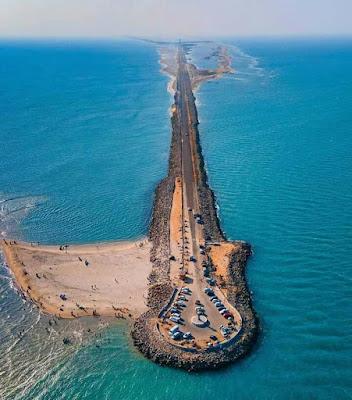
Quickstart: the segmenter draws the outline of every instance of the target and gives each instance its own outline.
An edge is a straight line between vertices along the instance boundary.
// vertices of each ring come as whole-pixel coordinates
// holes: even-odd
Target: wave
[[[57,373],[61,376],[66,363],[70,361],[74,354],[85,347],[95,343],[99,334],[105,327],[97,325],[97,321],[85,319],[70,321],[57,319],[47,315],[42,314],[36,306],[22,298],[13,283],[5,264],[3,256],[0,252],[0,296],[1,300],[0,309],[0,349],[1,353],[0,376],[0,399],[21,399],[34,398],[30,392],[50,375]],[[67,346],[63,342],[64,337],[70,337],[71,345]],[[45,394],[45,386],[39,391]]]
[[[237,73],[249,74],[253,74],[259,76],[264,76],[265,70],[260,64],[260,59],[249,54],[244,51],[239,47],[235,45],[227,44],[227,48],[230,50],[234,60],[236,64],[242,63],[244,65],[240,65],[240,69],[236,69]]]
[[[271,79],[276,76],[272,71],[267,71],[261,64],[259,58],[249,54],[235,44],[219,42],[213,41],[215,42],[198,43],[194,46],[188,55],[190,62],[199,68],[215,68],[217,64],[217,57],[214,50],[219,46],[226,47],[232,60],[231,65],[234,69],[235,73],[231,78],[238,81],[248,81],[250,77],[262,79],[267,78]]]
[[[0,193],[0,238],[3,237],[15,235],[18,231],[20,224],[27,215],[35,208],[46,200],[43,196],[13,196]]]

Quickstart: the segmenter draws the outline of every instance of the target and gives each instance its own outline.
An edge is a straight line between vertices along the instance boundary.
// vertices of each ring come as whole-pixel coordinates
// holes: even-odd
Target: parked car
[[[179,330],[179,326],[178,325],[174,325],[171,329],[170,327],[169,334],[172,335]]]
[[[220,330],[223,336],[225,336],[225,337],[229,335],[231,331],[228,329],[230,328],[222,327]]]
[[[172,322],[179,323],[180,321],[180,317],[172,316],[169,318]]]
[[[175,332],[172,336],[172,339],[177,340],[181,339],[183,336],[182,332],[180,331]]]
[[[209,285],[213,286],[217,283],[216,282],[215,280],[211,278],[207,278],[206,280]]]
[[[192,334],[190,333],[192,332],[187,332],[183,334],[183,339],[184,339],[188,340],[193,338]]]

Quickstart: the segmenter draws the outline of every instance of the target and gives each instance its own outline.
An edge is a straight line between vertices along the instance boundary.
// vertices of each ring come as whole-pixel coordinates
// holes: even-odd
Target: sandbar
[[[150,252],[150,244],[146,239],[134,242],[122,242],[82,245],[56,246],[48,246],[7,240],[2,242],[2,247],[7,264],[16,279],[16,284],[22,292],[24,296],[28,297],[39,306],[42,311],[63,318],[72,318],[86,316],[102,316],[135,317],[147,309],[146,298],[148,283],[148,277],[151,271]]]

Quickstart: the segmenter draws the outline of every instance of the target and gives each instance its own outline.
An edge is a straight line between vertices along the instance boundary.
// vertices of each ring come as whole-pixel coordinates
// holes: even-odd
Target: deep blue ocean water
[[[159,73],[158,54],[153,47],[136,42],[122,43],[20,43],[3,43],[0,48],[0,70],[1,134],[2,150],[0,174],[0,196],[6,199],[21,196],[14,206],[10,200],[6,205],[11,211],[7,218],[18,218],[18,213],[13,211],[29,205],[38,204],[21,224],[19,234],[28,240],[46,242],[76,242],[134,238],[145,233],[148,225],[154,187],[163,176],[168,155],[169,134],[168,105],[171,100],[165,88],[167,78]]]
[[[8,398],[29,399],[207,399],[352,399],[352,393],[352,295],[351,274],[352,244],[352,78],[352,41],[341,39],[300,40],[227,40],[232,52],[236,74],[204,84],[196,94],[200,118],[200,132],[210,183],[216,194],[222,226],[230,238],[247,240],[253,245],[254,253],[248,265],[248,278],[262,330],[258,343],[248,358],[226,369],[211,373],[191,374],[158,366],[143,358],[131,345],[127,327],[119,322],[104,331],[99,343],[77,348],[74,352],[55,358],[53,352],[46,357],[32,357],[38,371],[21,373],[21,364],[31,351],[17,345],[6,357],[6,370],[0,368],[0,380],[14,368],[13,382],[22,382],[21,388],[0,389]],[[156,49],[150,45],[133,42],[110,43],[0,44],[1,151],[0,186],[2,199],[14,199],[2,203],[2,231],[13,232],[27,240],[80,242],[138,237],[146,233],[155,185],[166,172],[170,131],[168,112],[170,98],[166,91],[166,77],[160,74]],[[8,309],[19,302],[4,271],[0,283],[0,327],[8,327]],[[21,319],[21,309],[16,307],[17,318],[11,318],[12,329],[0,343],[5,348],[11,340],[11,334]],[[198,49],[192,57],[198,65],[208,65],[212,60],[204,60],[204,51]],[[52,356],[56,362],[46,362]]]

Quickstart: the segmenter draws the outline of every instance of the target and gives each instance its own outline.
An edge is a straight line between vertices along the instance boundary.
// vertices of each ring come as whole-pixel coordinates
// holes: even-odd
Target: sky
[[[352,35],[352,0],[0,0],[0,37],[97,37],[140,36],[164,38],[227,36],[254,36],[299,35],[303,36],[320,35]]]

